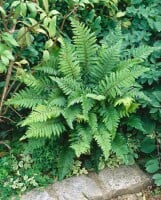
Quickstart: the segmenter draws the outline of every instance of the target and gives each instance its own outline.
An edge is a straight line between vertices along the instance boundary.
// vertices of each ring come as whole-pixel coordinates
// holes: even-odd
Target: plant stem
[[[3,89],[3,92],[1,97],[0,106],[0,115],[2,115],[2,112],[4,101],[6,97],[8,89],[11,76],[12,72],[12,70],[14,62],[12,60],[9,65],[6,78],[5,85]]]

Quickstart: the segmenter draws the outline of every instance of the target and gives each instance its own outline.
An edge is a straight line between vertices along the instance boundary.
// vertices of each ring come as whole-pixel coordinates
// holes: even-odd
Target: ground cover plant
[[[5,198],[14,193],[18,194],[33,187],[42,186],[51,181],[88,172],[93,169],[97,171],[106,166],[113,167],[123,164],[133,164],[136,160],[147,171],[152,174],[156,185],[161,186],[161,155],[160,150],[161,146],[160,121],[160,42],[160,1],[124,0],[104,0],[100,1],[96,0],[76,0],[54,1],[41,0],[37,1],[0,1],[0,100],[0,158],[2,177],[0,185],[3,190],[1,199]],[[24,151],[27,157],[29,161],[24,161]],[[31,170],[25,168],[26,164],[31,166]],[[19,151],[15,151],[19,145]]]

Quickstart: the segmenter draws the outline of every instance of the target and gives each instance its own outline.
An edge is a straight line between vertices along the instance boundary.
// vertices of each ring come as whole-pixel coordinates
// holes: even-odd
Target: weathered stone
[[[28,193],[23,195],[21,199],[24,200],[57,200],[57,199],[56,196],[55,198],[53,194],[52,198],[48,193],[49,192],[43,191],[33,190],[29,192]]]
[[[78,177],[73,177],[65,180],[54,184],[48,188],[48,192],[51,194],[49,195],[56,194],[59,200],[88,200],[86,199],[95,200],[102,200],[102,197],[103,195],[101,190],[94,180],[86,176],[83,175]]]
[[[142,191],[142,189],[150,184],[150,178],[145,174],[136,166],[123,166],[112,170],[107,168],[101,171],[98,175],[95,173],[90,173],[87,176],[83,175],[76,177],[69,178],[60,182],[58,182],[49,186],[43,191],[38,191],[34,190],[22,196],[22,200],[88,200],[103,200],[112,199],[116,197],[117,200],[140,200],[141,197],[132,194]],[[125,195],[130,194],[132,195]]]
[[[125,194],[137,193],[150,184],[150,178],[140,170],[140,168],[136,166],[123,166],[113,170],[107,169],[102,170],[98,176],[98,179],[100,183],[104,189],[104,193],[103,198],[105,199],[109,199],[112,197],[116,197]]]

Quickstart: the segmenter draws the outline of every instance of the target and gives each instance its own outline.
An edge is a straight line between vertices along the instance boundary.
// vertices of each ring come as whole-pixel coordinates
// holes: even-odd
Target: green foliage
[[[11,154],[1,158],[0,163],[1,167],[0,172],[0,184],[1,190],[0,197],[2,200],[6,199],[10,199],[11,195],[16,196],[17,196],[30,189],[36,187],[51,183],[52,179],[48,176],[43,175],[41,171],[38,170],[30,155],[31,154],[18,154],[18,152],[12,152]]]
[[[104,159],[107,161],[112,151],[126,163],[133,163],[132,158],[130,161],[128,155],[132,155],[128,145],[123,147],[126,143],[122,135],[119,137],[117,132],[120,121],[123,116],[127,116],[136,109],[135,102],[135,97],[140,88],[136,84],[136,79],[144,72],[148,69],[141,66],[142,59],[134,63],[132,59],[134,55],[127,60],[121,54],[123,50],[121,44],[121,33],[116,45],[115,42],[115,34],[109,34],[108,39],[110,43],[105,39],[101,45],[96,44],[96,36],[82,23],[72,19],[71,23],[74,36],[72,42],[61,38],[61,47],[59,51],[52,49],[51,54],[58,62],[51,65],[51,61],[44,61],[48,69],[52,65],[53,71],[52,75],[52,70],[44,70],[44,62],[39,67],[34,67],[34,75],[29,72],[22,71],[21,81],[25,83],[28,88],[16,94],[8,102],[9,105],[28,107],[32,108],[31,112],[25,120],[20,123],[22,127],[27,126],[26,134],[21,139],[32,139],[36,142],[36,138],[53,139],[58,142],[61,137],[66,144],[60,144],[60,147],[64,147],[61,152],[57,166],[59,179],[64,178],[69,172],[72,167],[75,157],[81,157],[90,153],[94,140],[97,144],[96,148],[99,148]],[[32,88],[33,92],[33,99],[41,101],[44,96],[44,101],[37,103],[31,100],[29,104],[27,94]],[[108,51],[113,59],[107,63],[106,70],[104,65],[101,69],[102,60],[108,59]],[[148,49],[142,47],[140,51],[141,55],[150,55],[145,53]],[[98,70],[103,75],[101,81],[97,75]],[[112,40],[116,46],[111,53],[110,51],[113,46]],[[136,87],[136,92],[133,91],[133,87]],[[129,63],[128,67],[125,62]],[[43,70],[40,70],[42,65]],[[47,83],[46,87],[43,86]]]
[[[154,180],[157,185],[160,186],[159,178],[159,174],[161,173],[160,163],[161,157],[161,143],[160,141],[161,137],[160,114],[160,79],[161,75],[160,70],[160,58],[161,52],[160,50],[152,53],[149,51],[153,50],[148,47],[145,54],[140,54],[140,48],[136,51],[129,52],[131,53],[133,52],[136,57],[139,53],[142,59],[145,59],[145,65],[148,66],[150,70],[146,72],[139,78],[139,82],[142,86],[144,95],[138,96],[139,102],[141,105],[137,115],[132,115],[132,121],[130,118],[130,123],[127,119],[128,129],[134,133],[135,140],[137,139],[141,145],[139,145],[138,151],[141,152],[140,159],[145,161],[142,163],[147,171],[154,174]],[[132,47],[132,49],[140,45],[142,47],[148,45],[152,46],[152,48],[156,48],[160,49],[160,39],[161,35],[160,30],[160,21],[161,13],[160,15],[161,1],[131,1],[126,8],[126,13],[122,20],[123,24],[129,22],[128,29],[124,28],[123,33],[124,31],[124,40],[123,44],[127,47]],[[144,57],[144,55],[150,54],[147,60]]]
[[[61,179],[72,174],[80,174],[84,166],[97,171],[105,166],[117,166],[121,164],[132,164],[137,156],[147,171],[153,174],[154,181],[159,187],[161,170],[160,164],[161,156],[161,129],[160,120],[161,94],[160,81],[161,73],[160,68],[161,64],[160,60],[161,16],[160,12],[161,4],[160,0],[110,0],[103,1],[93,0],[63,0],[15,1],[8,0],[1,3],[0,10],[0,139],[30,139],[26,149],[30,152],[34,161],[43,173],[49,173]],[[10,169],[6,166],[0,174],[7,174]],[[17,121],[22,128],[16,126]],[[27,128],[26,135],[22,135]],[[6,103],[7,98],[12,98]],[[73,40],[70,39],[73,34]]]

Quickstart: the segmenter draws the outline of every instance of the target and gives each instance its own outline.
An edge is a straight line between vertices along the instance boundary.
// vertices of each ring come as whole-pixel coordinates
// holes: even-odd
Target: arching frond
[[[81,78],[79,63],[79,61],[78,61],[74,46],[73,46],[65,41],[62,42],[62,47],[60,51],[59,64],[59,69],[63,74],[64,76],[72,79],[76,79],[76,80]]]
[[[30,124],[26,133],[26,136],[29,138],[37,138],[41,137],[46,138],[50,138],[52,136],[60,136],[61,132],[62,134],[64,130],[65,132],[65,127],[61,121],[49,120],[47,121],[41,122],[37,122]]]
[[[96,64],[97,57],[96,55],[97,47],[96,42],[96,38],[93,33],[90,33],[90,30],[82,23],[77,22],[79,21],[74,20],[73,19],[71,23],[72,25],[74,35],[73,38],[76,49],[77,58],[79,62],[81,67],[82,67],[82,73],[87,73],[91,70],[89,69]],[[84,70],[86,71],[83,71]]]
[[[18,91],[20,92],[18,93],[17,93],[12,97],[13,98],[8,100],[7,104],[10,104],[23,107],[26,108],[32,108],[38,105],[39,104],[43,104],[45,101],[46,97],[44,95],[36,94],[34,90],[31,88],[27,88],[23,90]]]

